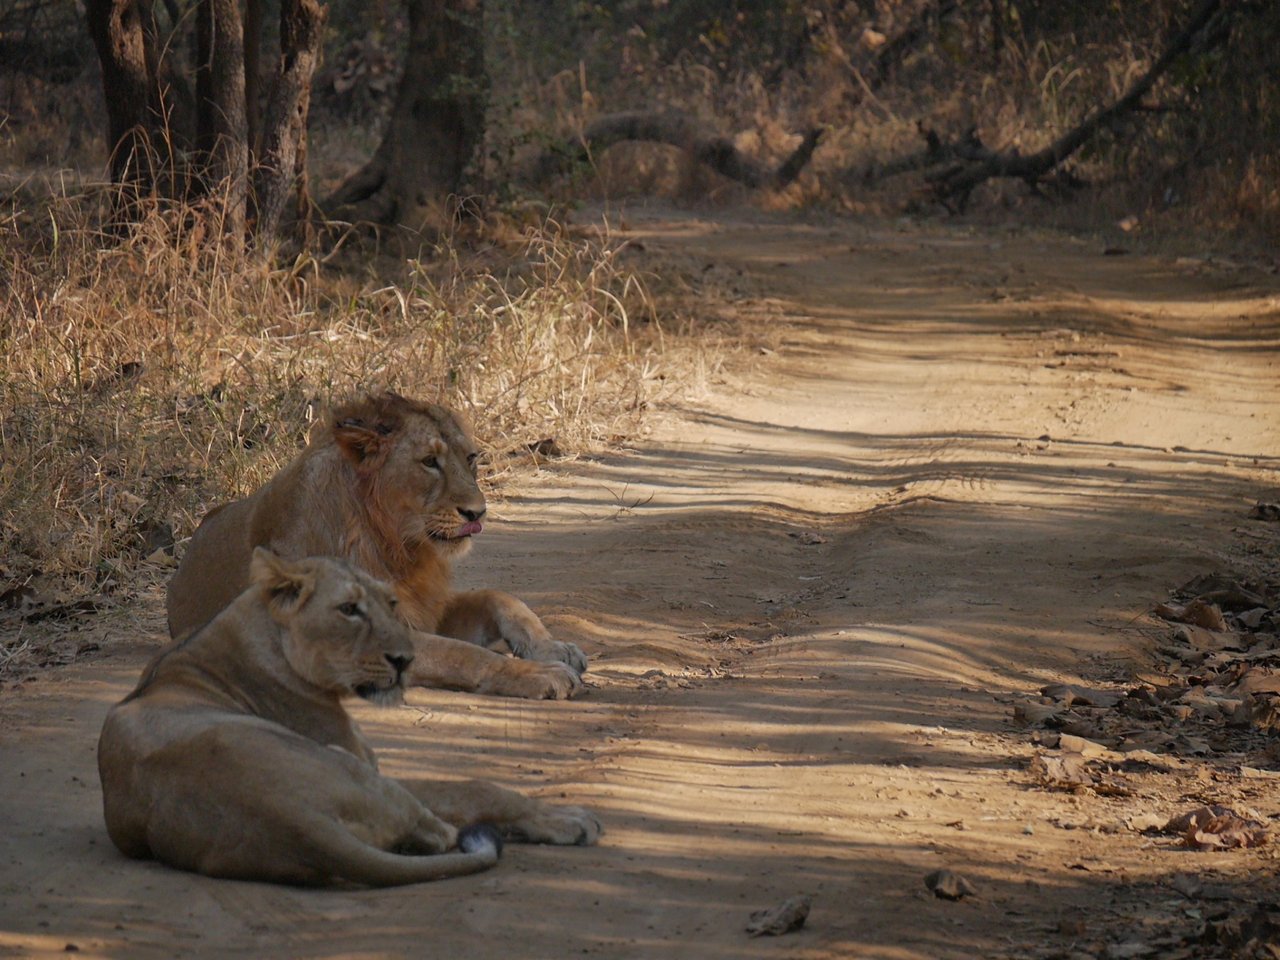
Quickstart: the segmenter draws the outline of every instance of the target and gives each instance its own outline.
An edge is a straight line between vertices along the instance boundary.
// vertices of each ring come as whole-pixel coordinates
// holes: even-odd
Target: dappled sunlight
[[[606,826],[598,847],[511,846],[492,872],[399,890],[297,890],[203,879],[120,857],[103,832],[93,748],[105,709],[130,690],[149,650],[144,644],[24,689],[0,715],[21,737],[6,745],[6,767],[22,774],[6,801],[24,825],[0,847],[8,863],[39,878],[26,899],[46,906],[0,919],[0,944],[51,957],[71,941],[90,956],[161,958],[180,952],[259,957],[265,937],[286,955],[344,959],[417,950],[443,957],[474,955],[479,942],[521,957],[696,958],[1029,957],[1039,948],[1084,949],[1070,921],[1111,913],[1132,924],[1173,922],[1167,878],[1202,862],[1125,825],[1133,812],[1168,814],[1180,797],[1050,792],[1026,767],[1035,748],[1011,710],[1053,682],[1120,688],[1149,655],[1151,604],[1193,575],[1230,565],[1245,511],[1280,469],[1275,390],[1262,381],[1274,360],[1275,300],[1254,285],[1155,260],[1103,258],[1086,246],[1023,237],[819,230],[784,224],[733,233],[694,218],[645,234],[647,242],[705,245],[707,262],[745,265],[772,293],[759,317],[777,351],[752,375],[728,374],[705,399],[672,406],[645,442],[548,466],[517,478],[457,579],[458,586],[509,588],[531,604],[556,638],[579,644],[592,658],[583,693],[571,702],[541,702],[412,689],[400,709],[350,706],[388,776],[489,779],[552,803],[588,806]],[[745,936],[750,913],[801,893],[814,897],[809,924],[782,940]],[[941,866],[962,873],[980,892],[955,904],[933,897],[922,878]],[[1214,858],[1221,882],[1239,894],[1262,861],[1246,852]],[[157,919],[153,907],[176,897],[182,916]],[[1229,777],[1198,788],[1209,798]]]

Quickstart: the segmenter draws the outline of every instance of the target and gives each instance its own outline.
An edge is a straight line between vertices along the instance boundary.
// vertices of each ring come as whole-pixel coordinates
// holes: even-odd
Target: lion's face
[[[428,541],[451,558],[462,555],[470,547],[470,538],[481,531],[487,504],[476,479],[478,453],[475,441],[458,414],[435,404],[413,402],[392,394],[362,401],[336,411],[332,419],[334,439],[356,470],[369,511],[377,524],[402,544],[415,545]]]
[[[408,630],[394,612],[396,598],[388,586],[338,559],[315,557],[289,562],[262,548],[256,548],[251,565],[251,581],[264,591],[271,618],[284,628],[283,653],[293,671],[317,688],[340,695],[354,694],[378,703],[396,703],[402,699],[404,672],[414,655]]]

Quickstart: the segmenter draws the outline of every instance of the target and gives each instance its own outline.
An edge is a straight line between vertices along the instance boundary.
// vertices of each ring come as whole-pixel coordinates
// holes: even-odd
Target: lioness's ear
[[[269,605],[275,612],[288,613],[300,606],[310,595],[314,588],[314,578],[309,570],[285,560],[270,550],[260,546],[254,549],[250,570],[251,581],[267,591]]]

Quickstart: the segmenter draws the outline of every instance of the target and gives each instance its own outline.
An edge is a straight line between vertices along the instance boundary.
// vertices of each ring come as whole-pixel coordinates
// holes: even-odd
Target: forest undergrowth
[[[410,258],[370,254],[367,237],[356,252],[231,259],[203,230],[199,211],[179,204],[157,204],[122,236],[103,232],[103,196],[80,192],[10,207],[0,224],[0,491],[0,616],[21,617],[34,605],[121,592],[138,576],[165,575],[208,507],[253,491],[299,451],[326,405],[365,392],[388,390],[449,404],[467,414],[484,449],[490,485],[523,459],[574,455],[634,438],[651,406],[675,388],[689,392],[716,372],[725,348],[704,324],[693,337],[678,275],[648,276],[626,263],[625,250],[604,231],[572,233],[551,220],[503,242],[437,240]]]

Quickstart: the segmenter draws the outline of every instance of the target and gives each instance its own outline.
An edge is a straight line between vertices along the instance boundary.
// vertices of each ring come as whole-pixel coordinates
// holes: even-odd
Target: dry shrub
[[[709,129],[736,136],[738,148],[769,163],[788,155],[801,131],[821,123],[828,132],[800,179],[781,194],[751,193],[692,164],[671,146],[618,144],[557,186],[564,196],[620,197],[657,194],[682,202],[756,202],[772,207],[820,206],[858,213],[899,215],[904,210],[945,215],[917,172],[884,176],[924,150],[918,123],[956,141],[971,127],[991,149],[1029,153],[1046,146],[1102,105],[1115,102],[1154,61],[1171,34],[1187,22],[1194,0],[1156,0],[1148,4],[1082,3],[959,4],[944,19],[930,18],[922,39],[871,89],[876,57],[886,40],[907,32],[923,12],[943,5],[927,0],[753,4],[680,0],[654,5],[616,0],[575,18],[519,19],[503,26],[502,67],[495,75],[496,102],[508,98],[519,107],[499,114],[492,132],[508,144],[495,152],[515,171],[541,150],[568,140],[598,115],[628,110],[674,108],[693,115]],[[1274,241],[1278,223],[1266,183],[1275,162],[1280,116],[1270,69],[1280,29],[1274,6],[1250,0],[1230,7],[1230,37],[1220,46],[1197,47],[1147,96],[1144,107],[1089,143],[1067,165],[1088,186],[1074,191],[1031,191],[1020,181],[992,181],[978,189],[969,208],[970,217],[1004,217],[1014,207],[1020,219],[1094,230],[1137,216],[1145,230],[1195,244],[1232,245]],[[991,15],[1004,11],[998,34]],[[505,183],[509,171],[497,170],[493,179]]]
[[[625,268],[609,239],[574,240],[552,226],[529,234],[520,250],[476,270],[451,248],[441,245],[424,258],[392,265],[395,280],[382,279],[368,265],[345,273],[303,254],[286,267],[226,260],[198,208],[156,204],[126,237],[109,237],[93,226],[100,198],[59,196],[36,209],[28,202],[0,221],[0,347],[6,358],[0,373],[0,583],[11,586],[36,572],[71,579],[83,590],[120,582],[140,558],[189,534],[210,503],[245,494],[269,477],[303,445],[310,424],[328,402],[365,390],[393,389],[411,396],[438,399],[467,410],[494,458],[551,435],[564,450],[580,450],[634,431],[645,408],[693,352],[671,348],[643,278]]]

